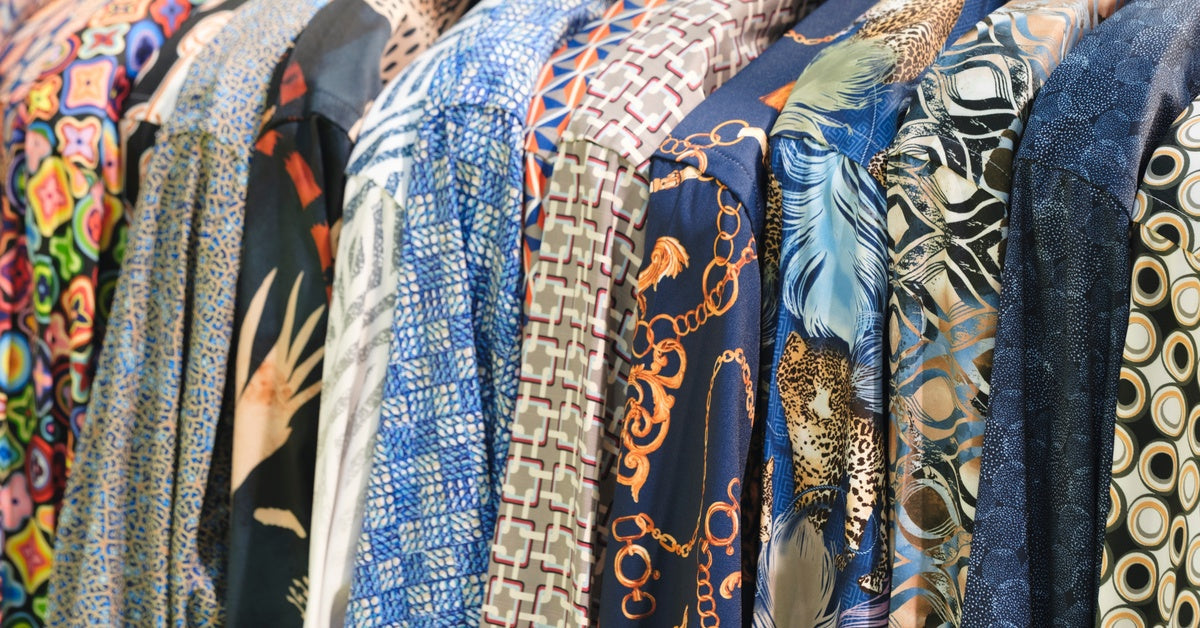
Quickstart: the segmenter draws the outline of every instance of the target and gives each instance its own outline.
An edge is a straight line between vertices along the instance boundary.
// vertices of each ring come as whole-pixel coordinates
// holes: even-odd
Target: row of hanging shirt
[[[367,0],[8,0],[0,14],[0,94],[4,95],[0,277],[0,384],[6,415],[0,447],[0,606],[5,624],[242,625],[887,625],[1195,625],[1200,619],[1200,407],[1195,377],[1200,278],[1190,228],[1200,214],[1199,6],[1171,0],[898,0],[801,3],[782,0],[551,0],[392,2]]]

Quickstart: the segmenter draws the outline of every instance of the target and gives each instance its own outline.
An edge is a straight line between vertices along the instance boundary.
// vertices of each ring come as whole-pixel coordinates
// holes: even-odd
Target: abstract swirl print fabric
[[[1200,386],[1197,382],[1197,362],[1200,355],[1200,225],[1200,100],[1194,100],[1175,122],[1166,141],[1154,153],[1147,166],[1134,208],[1133,261],[1131,276],[1130,311],[1118,389],[1109,512],[1101,568],[1098,625],[1104,627],[1195,626],[1200,617]]]
[[[925,79],[891,149],[888,168],[888,220],[891,288],[887,328],[891,339],[890,492],[893,547],[891,617],[902,625],[959,625],[978,488],[978,470],[988,399],[1013,155],[1035,94],[1062,58],[1084,34],[1115,9],[1116,0],[1021,0],[994,12],[941,55]]]

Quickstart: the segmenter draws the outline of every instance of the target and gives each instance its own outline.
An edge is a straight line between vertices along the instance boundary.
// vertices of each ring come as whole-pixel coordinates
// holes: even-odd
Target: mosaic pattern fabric
[[[634,274],[641,264],[641,231],[649,189],[649,158],[671,129],[709,94],[756,57],[799,17],[793,3],[768,0],[683,0],[660,6],[609,57],[563,132],[545,200],[542,241],[531,270],[528,321],[524,326],[518,397],[506,469],[483,617],[488,625],[511,625],[526,621],[583,624],[594,620],[598,599],[595,575],[607,522],[600,495],[611,492],[619,426],[631,356],[629,349],[635,321]],[[728,25],[713,31],[711,24]]]
[[[309,601],[304,622],[308,628],[339,626],[345,622],[355,553],[362,525],[363,501],[379,417],[401,266],[399,248],[408,181],[417,144],[417,130],[427,106],[430,83],[439,64],[465,33],[471,32],[500,0],[484,0],[444,34],[433,46],[390,82],[358,127],[364,129],[348,162],[342,225],[338,238],[326,339],[314,488],[310,557]]]
[[[479,621],[487,560],[516,389],[521,291],[520,235],[524,121],[539,69],[562,40],[602,13],[605,3],[579,0],[548,6],[540,0],[518,0],[491,9],[438,63],[429,86],[427,107],[417,127],[417,146],[402,220],[398,292],[381,415],[366,494],[362,536],[358,550],[348,614],[354,624],[473,624]]]
[[[610,515],[613,541],[604,566],[600,625],[622,625],[634,621],[739,626],[752,606],[757,535],[757,468],[746,469],[758,416],[762,337],[774,317],[765,318],[763,292],[774,291],[771,259],[777,256],[778,238],[768,238],[765,246],[766,137],[787,92],[807,63],[875,1],[826,3],[691,112],[666,138],[650,162],[651,184],[644,233],[649,250],[637,275],[637,318],[615,496]],[[658,577],[638,579],[644,571]],[[776,255],[763,254],[774,245]]]
[[[1021,0],[993,13],[941,55],[924,80],[890,151],[887,178],[888,243],[892,288],[887,315],[890,338],[890,424],[889,497],[891,505],[892,565],[891,617],[902,625],[959,625],[978,488],[978,467],[989,400],[989,388],[1013,155],[1036,91],[1078,39],[1114,10],[1116,2],[1088,0]]]
[[[1200,454],[1200,393],[1195,376],[1200,317],[1200,260],[1197,256],[1196,239],[1200,202],[1194,184],[1200,169],[1200,100],[1194,100],[1173,124],[1165,143],[1155,151],[1146,168],[1133,210],[1134,232],[1130,311],[1119,382],[1111,483],[1112,506],[1108,514],[1099,592],[1099,626],[1192,626],[1200,616]]]
[[[992,378],[991,413],[985,425],[978,500],[962,622],[968,626],[1085,625],[1095,622],[1106,514],[1110,507],[1110,477],[1118,385],[1128,320],[1131,241],[1130,219],[1141,171],[1172,122],[1200,89],[1200,59],[1195,4],[1181,0],[1134,0],[1100,25],[1067,55],[1038,94],[1015,160]]]
[[[586,95],[587,85],[608,59],[611,51],[640,26],[654,9],[669,0],[618,0],[609,6],[603,16],[589,24],[560,48],[542,69],[526,121],[523,250],[523,269],[527,277],[540,243],[543,215],[541,208],[553,170],[558,144],[573,112]],[[532,296],[527,290],[526,301]]]
[[[245,6],[192,67],[173,116],[163,126],[137,204],[108,334],[95,381],[96,395],[84,427],[64,503],[50,595],[50,621],[67,624],[110,625],[123,622],[192,625],[223,624],[229,495],[228,443],[218,442],[227,353],[233,334],[233,293],[238,273],[248,160],[261,120],[267,84],[280,57],[322,2],[260,1]]]
[[[306,606],[313,485],[327,308],[333,272],[333,241],[340,227],[345,174],[353,143],[351,132],[384,85],[384,63],[363,63],[363,59],[383,59],[390,46],[407,51],[387,60],[387,72],[412,58],[408,45],[423,51],[435,36],[466,9],[466,0],[429,3],[338,0],[317,13],[296,42],[288,57],[277,65],[268,92],[269,119],[263,126],[250,162],[246,202],[245,233],[235,315],[234,372],[227,385],[233,429],[232,470],[232,514],[227,612],[229,625],[302,625]],[[392,37],[399,27],[415,35],[412,42]]]
[[[957,23],[975,24],[997,4],[990,0],[890,0],[875,6],[854,24],[850,36],[823,50],[798,78],[771,134],[771,170],[781,190],[780,304],[766,420],[763,491],[764,540],[759,559],[754,621],[757,626],[796,625],[886,625],[890,587],[885,458],[883,315],[887,291],[885,203],[882,166],[898,128],[900,113]]]

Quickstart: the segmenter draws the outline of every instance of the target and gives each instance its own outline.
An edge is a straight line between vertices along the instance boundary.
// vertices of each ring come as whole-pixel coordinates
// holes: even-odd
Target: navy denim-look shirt
[[[1127,5],[1085,38],[1055,71],[1036,100],[1016,161],[992,383],[994,405],[986,426],[976,526],[964,608],[965,626],[1090,625],[1094,619],[1109,489],[1117,384],[1127,326],[1131,248],[1130,221],[1141,171],[1173,121],[1200,88],[1200,6],[1192,0],[1138,0]]]

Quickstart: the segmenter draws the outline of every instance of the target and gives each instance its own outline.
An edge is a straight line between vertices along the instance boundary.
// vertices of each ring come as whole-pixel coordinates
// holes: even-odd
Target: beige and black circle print
[[[1200,622],[1200,387],[1196,368],[1200,355],[1200,257],[1194,249],[1200,216],[1200,108],[1195,102],[1176,122],[1169,142],[1155,152],[1145,172],[1136,205],[1129,321],[1120,377],[1110,493],[1113,505],[1108,517],[1099,599],[1100,624],[1105,627],[1175,626],[1196,627]]]

